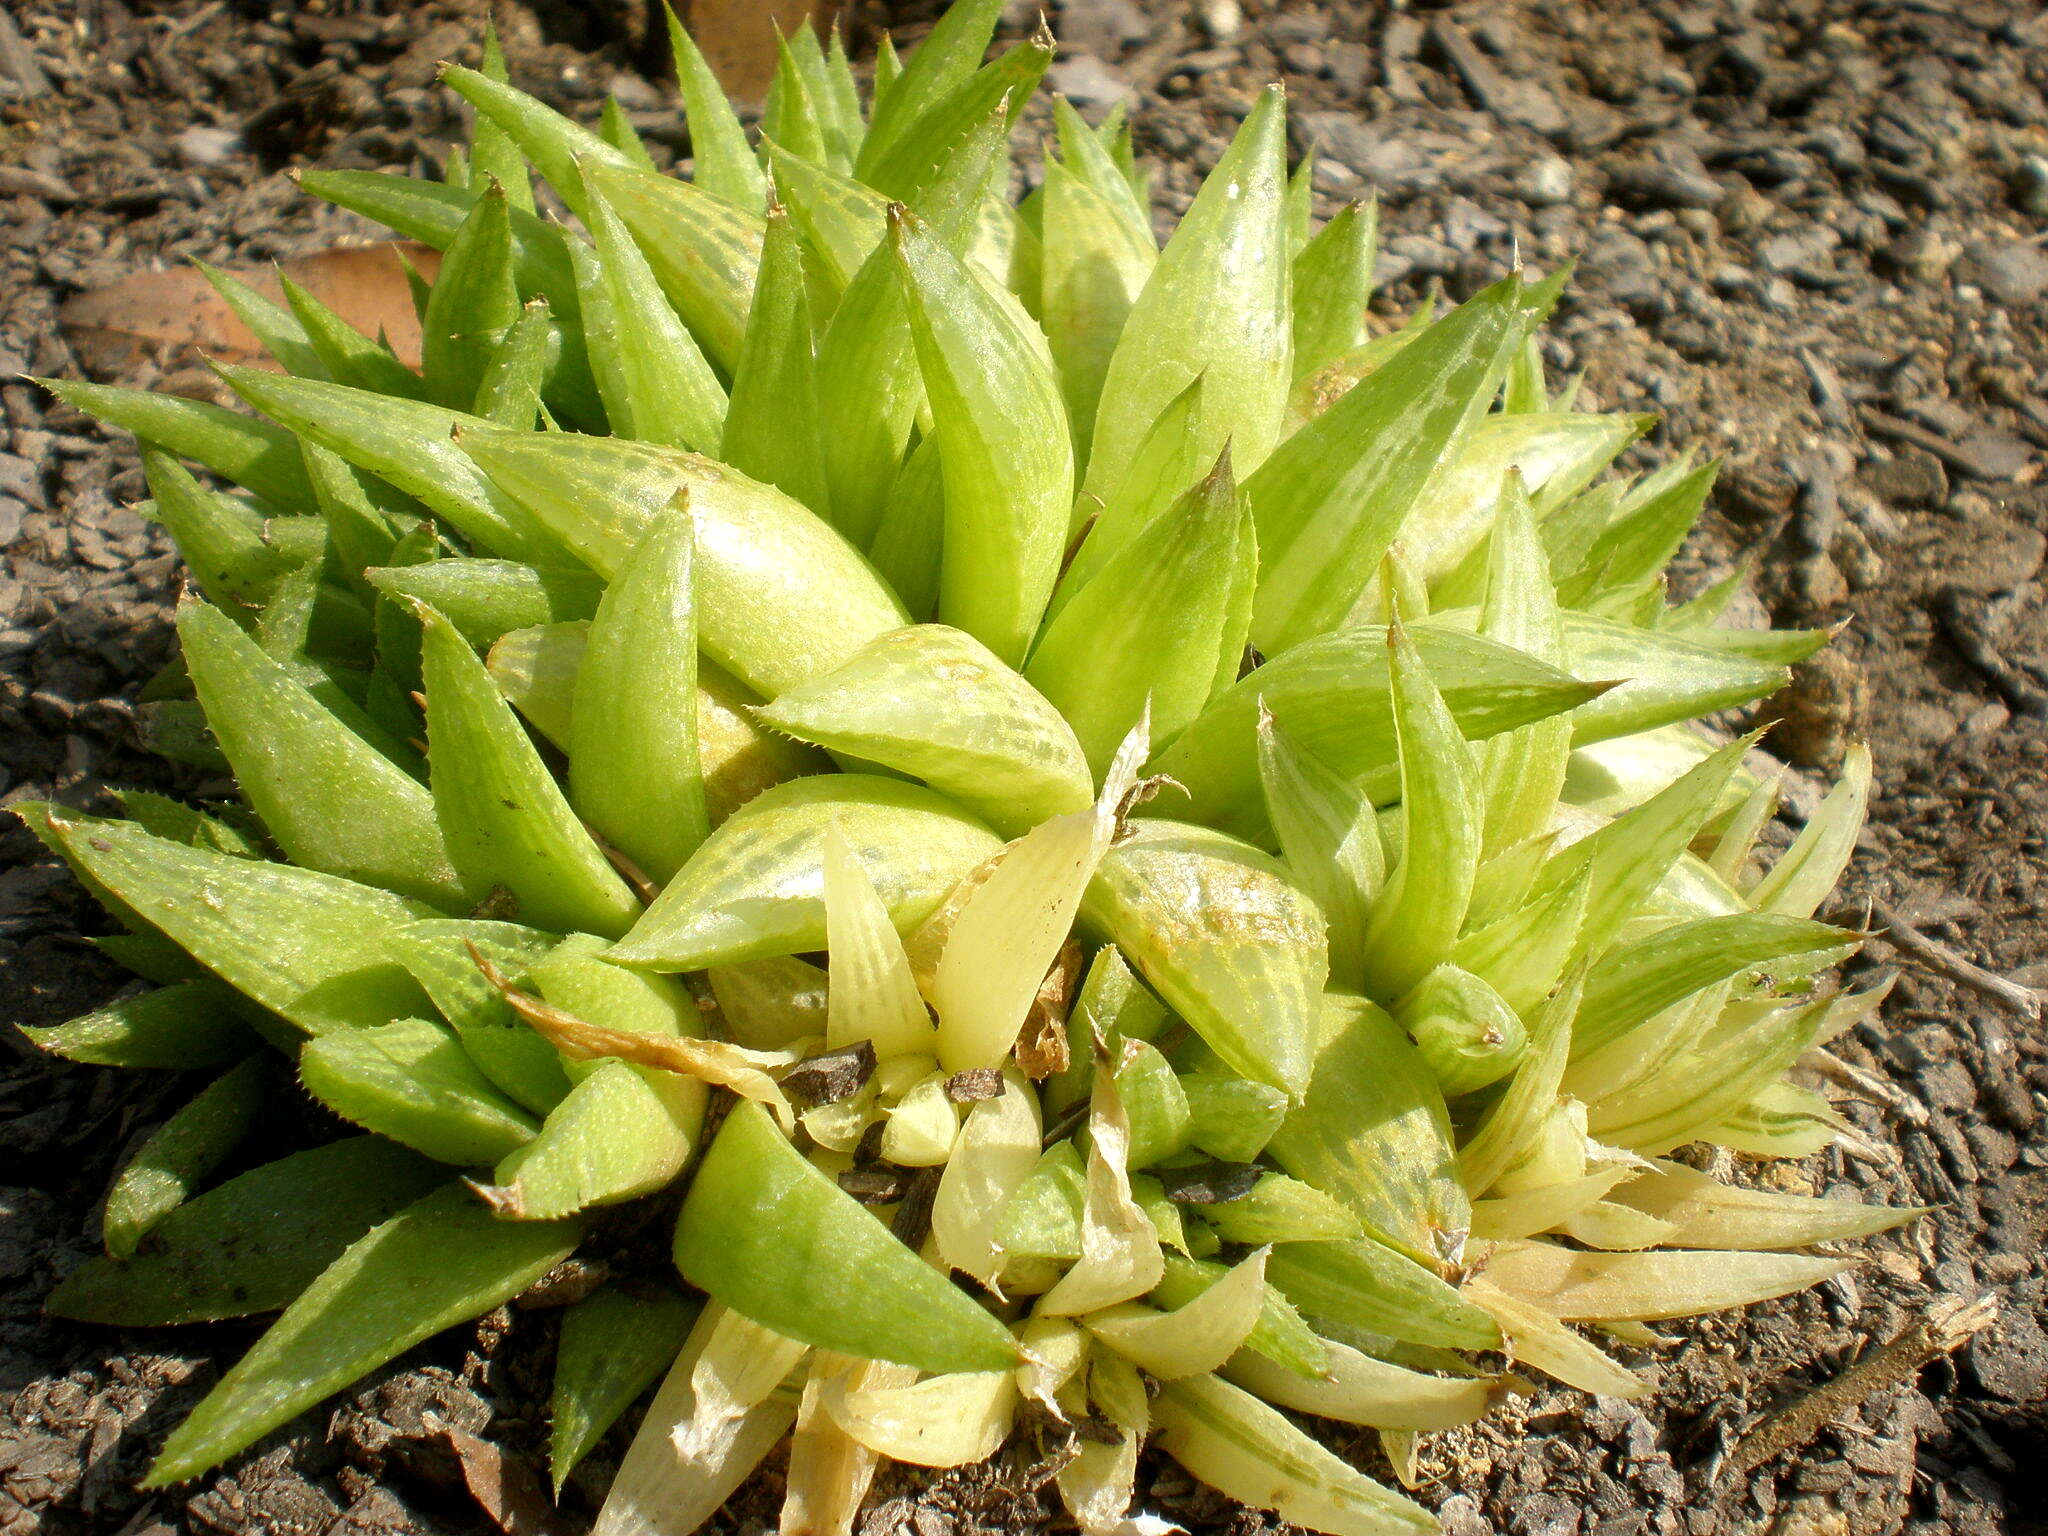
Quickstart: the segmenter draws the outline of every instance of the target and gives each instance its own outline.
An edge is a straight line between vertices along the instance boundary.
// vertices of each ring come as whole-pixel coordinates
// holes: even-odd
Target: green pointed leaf
[[[1263,562],[1253,629],[1253,643],[1272,656],[1342,624],[1442,466],[1455,461],[1464,441],[1492,399],[1523,322],[1520,276],[1509,276],[1438,320],[1287,440],[1245,485],[1257,521]]]
[[[1592,972],[1574,1031],[1573,1056],[1583,1055],[1614,1042],[1630,1030],[1698,992],[1757,968],[1775,969],[1774,962],[1796,962],[1800,972],[1852,953],[1858,941],[1855,933],[1798,916],[1747,912],[1696,919],[1661,931],[1615,953]]]
[[[927,402],[910,326],[899,261],[889,241],[884,238],[850,280],[818,345],[818,387],[833,520],[856,544],[867,545],[882,517],[885,499],[899,470],[912,430]],[[1003,116],[996,113],[954,150],[945,173],[912,206],[957,256],[966,252],[1002,142]]]
[[[864,143],[867,125],[860,104],[858,85],[846,52],[844,27],[835,22],[829,26],[829,43],[813,74],[813,95],[830,124],[843,137],[848,169]]]
[[[1191,806],[1169,797],[1161,805],[1179,814],[1257,839],[1267,832],[1258,779],[1257,724],[1262,699],[1280,725],[1307,749],[1383,804],[1398,799],[1395,740],[1385,628],[1364,625],[1319,638],[1263,665],[1220,695],[1180,737],[1148,766],[1185,786]],[[1584,705],[1602,692],[1602,685],[1579,682],[1562,671],[1490,641],[1424,624],[1410,630],[1410,638],[1464,737],[1471,742]]]
[[[902,608],[865,559],[824,521],[791,499],[711,460],[617,440],[550,433],[465,432],[461,447],[504,491],[516,498],[565,545],[604,576],[614,577],[644,531],[682,490],[697,533],[695,567],[698,638],[704,653],[767,698],[830,671],[873,637],[907,622]]]
[[[424,374],[438,404],[459,409],[472,405],[488,362],[502,336],[521,314],[521,300],[515,284],[508,200],[501,186],[488,185],[446,251],[422,321]]]
[[[1563,665],[1565,656],[1562,622],[1535,518],[1518,471],[1507,475],[1490,542],[1487,593],[1479,624],[1480,634],[1548,663]],[[1573,727],[1569,718],[1560,715],[1493,737],[1480,746],[1476,755],[1484,806],[1484,851],[1490,856],[1548,829],[1568,765]]]
[[[560,548],[513,499],[498,490],[459,450],[450,436],[456,428],[490,430],[480,419],[429,404],[318,381],[286,378],[239,366],[220,370],[232,388],[253,406],[359,468],[373,473],[412,495],[464,534],[481,552],[516,559],[560,560]]]
[[[479,890],[503,885],[517,903],[522,921],[558,931],[585,931],[616,936],[632,924],[641,906],[580,822],[480,660],[445,617],[422,608],[425,636],[423,662],[434,808],[453,862],[463,877]]]
[[[223,1065],[239,1059],[260,1042],[238,1011],[238,1002],[232,990],[210,979],[179,981],[135,996],[117,999],[101,1008],[56,1026],[18,1026],[26,1039],[43,1051],[77,1062],[120,1067],[189,1070]]]
[[[787,212],[770,207],[759,275],[723,427],[721,457],[736,470],[782,491],[823,517],[830,514],[818,402],[815,330],[802,244]]]
[[[619,435],[718,456],[728,397],[701,350],[660,289],[651,266],[603,196],[594,190],[588,200],[588,218],[597,253],[572,242],[572,262],[577,268],[586,344],[613,431]]]
[[[1593,542],[1578,581],[1560,586],[1560,601],[1579,607],[1597,593],[1620,590],[1654,578],[1669,563],[1700,516],[1719,471],[1720,460],[1702,466],[1606,527]]]
[[[470,180],[480,189],[497,182],[514,208],[531,213],[535,205],[526,159],[512,138],[488,114],[476,113],[472,122],[469,149]],[[495,27],[486,22],[480,71],[489,80],[502,84],[508,80],[507,67]]]
[[[1088,493],[1080,497],[1075,512],[1082,520],[1078,548],[1063,575],[1047,612],[1048,623],[1062,612],[1066,604],[1115,556],[1125,551],[1152,522],[1199,482],[1216,461],[1197,458],[1206,437],[1204,426],[1204,384],[1199,377],[1164,407],[1140,444],[1127,474],[1105,503]]]
[[[864,184],[835,173],[771,141],[765,146],[778,197],[787,205],[786,212],[817,270],[814,275],[835,297],[843,293],[885,236],[888,199]]]
[[[253,1055],[217,1079],[161,1126],[123,1168],[108,1193],[102,1216],[103,1239],[109,1255],[118,1260],[130,1258],[151,1229],[178,1207],[227,1159],[254,1123],[264,1097],[268,1065],[262,1057]]]
[[[194,460],[240,486],[282,512],[311,513],[317,506],[295,435],[286,428],[217,406],[153,391],[122,389],[76,381],[36,380],[69,405],[179,457]]]
[[[1150,210],[1126,174],[1126,169],[1109,147],[1104,135],[1114,134],[1114,118],[1123,108],[1115,107],[1099,129],[1092,129],[1065,97],[1056,97],[1052,104],[1060,154],[1065,170],[1111,204],[1130,232],[1156,257],[1158,244],[1152,232]]]
[[[827,144],[825,128],[804,72],[799,65],[789,38],[778,30],[776,36],[778,60],[762,110],[761,129],[764,138],[786,148],[791,153],[840,173],[850,169],[842,140],[836,153]],[[806,25],[799,31],[815,45],[815,37]]]
[[[394,930],[414,917],[410,905],[397,896],[330,875],[186,847],[154,837],[126,823],[103,822],[52,811],[48,825],[69,860],[217,975],[310,1034],[377,1023],[420,1009],[426,1001],[410,978],[392,962],[390,944]]]
[[[599,135],[607,144],[625,154],[636,167],[650,173],[658,173],[658,167],[617,96],[607,96],[601,111]]]
[[[304,377],[328,377],[327,369],[298,318],[289,309],[262,294],[232,274],[195,259],[194,265],[267,351],[287,372]]]
[[[1021,835],[1042,821],[1086,808],[1093,799],[1092,779],[1072,730],[1045,698],[971,635],[942,625],[921,625],[892,631],[868,643],[833,672],[783,693],[756,714],[767,725],[832,751],[900,770],[949,795],[1008,837]]]
[[[573,1251],[582,1232],[577,1224],[497,1222],[458,1184],[428,1194],[357,1241],[315,1280],[174,1432],[144,1482],[158,1488],[194,1476],[439,1330],[479,1315],[519,1294]]]
[[[427,398],[427,386],[413,370],[405,366],[380,340],[364,335],[320,299],[287,276],[280,274],[281,287],[290,309],[322,363],[321,370],[308,376],[329,379],[350,387],[412,399]]]
[[[1276,86],[1262,95],[1169,241],[1130,312],[1106,373],[1093,437],[1086,489],[1099,497],[1114,494],[1154,418],[1198,376],[1205,378],[1207,398],[1199,462],[1212,462],[1227,441],[1241,473],[1249,476],[1261,466],[1279,437],[1290,375],[1289,275],[1284,220],[1284,98]]]
[[[747,209],[761,205],[767,185],[730,100],[694,41],[665,0],[664,12],[694,160],[693,180],[706,191]]]
[[[1378,251],[1378,205],[1376,197],[1363,204],[1353,203],[1338,211],[1294,258],[1291,285],[1293,296],[1292,368],[1294,378],[1302,379],[1369,341],[1366,322]]]
[[[739,361],[765,228],[761,212],[728,201],[687,182],[601,161],[583,167],[593,191],[603,198],[637,243],[664,295],[715,366],[729,375]]]
[[[1373,805],[1356,785],[1304,748],[1265,711],[1259,721],[1259,772],[1268,816],[1287,864],[1304,891],[1316,902],[1327,928],[1333,974],[1347,988],[1361,983],[1368,910],[1385,883],[1385,854]]]
[[[1021,662],[1057,576],[1073,492],[1073,460],[1059,388],[1042,335],[1007,295],[994,289],[951,255],[935,232],[907,214],[896,217],[891,235],[902,278],[919,365],[932,406],[945,490],[946,524],[940,596],[940,619],[972,634],[1012,666]]]
[[[258,1314],[283,1308],[352,1242],[443,1180],[446,1170],[380,1137],[357,1136],[304,1151],[256,1168],[178,1206],[154,1225],[148,1247],[127,1262],[93,1259],[60,1282],[45,1304],[54,1316],[127,1327],[176,1325]]]
[[[759,957],[804,953],[825,947],[824,850],[827,828],[837,825],[903,933],[925,920],[958,881],[999,849],[1000,839],[949,801],[924,787],[862,774],[835,774],[792,781],[765,792],[733,814],[711,834],[627,937],[609,953],[614,961],[664,971],[687,971]]]
[[[1169,742],[1201,712],[1209,697],[1247,522],[1226,453],[1208,476],[1100,568],[1044,629],[1024,674],[1071,722],[1098,776],[1147,709],[1155,739]]]
[[[792,1339],[824,1349],[909,1364],[934,1373],[1007,1370],[1018,1361],[1017,1347],[1002,1324],[900,1241],[877,1219],[804,1159],[758,1105],[744,1101],[728,1116],[694,1178],[677,1226],[674,1255],[684,1278],[741,1315]]]
[[[1458,724],[1406,631],[1396,624],[1389,632],[1392,713],[1401,768],[1402,848],[1367,922],[1364,969],[1368,991],[1385,1000],[1397,999],[1449,953],[1463,927],[1478,873],[1483,828],[1473,759]]]
[[[541,393],[553,353],[560,351],[562,341],[546,300],[539,297],[526,304],[495,347],[480,377],[471,410],[477,417],[498,426],[522,430],[532,429],[541,406]]]
[[[605,593],[591,624],[574,694],[570,743],[569,790],[575,811],[659,885],[668,882],[702,840],[708,828],[696,735],[696,628],[692,587],[694,524],[685,509],[651,525]]]
[[[599,1062],[549,1113],[537,1136],[500,1162],[484,1195],[501,1214],[526,1220],[558,1218],[596,1205],[616,1203],[658,1191],[676,1179],[691,1154],[708,1095],[703,1084],[671,1073],[638,1069],[622,1061]]]
[[[238,499],[206,489],[172,457],[145,447],[142,458],[154,500],[153,517],[169,530],[203,595],[246,621],[250,611],[260,606],[298,563],[288,552],[264,539],[265,521]]]
[[[433,800],[421,784],[335,716],[214,608],[189,603],[178,614],[178,631],[191,676],[216,738],[235,770],[239,788],[289,858],[306,867],[451,908],[469,905],[482,894],[457,878],[434,816]]]
[[[366,572],[372,586],[384,594],[423,602],[444,614],[470,644],[485,647],[514,630],[587,619],[596,612],[605,584],[595,573],[582,565],[535,566],[512,561],[450,557],[406,566],[374,566]]]
[[[1090,886],[1082,911],[1089,923],[1116,943],[1147,982],[1233,1070],[1299,1098],[1309,1082],[1319,1000],[1328,969],[1321,917],[1276,861],[1250,846],[1204,828],[1157,820],[1132,823],[1132,837],[1110,849]]]
[[[462,1167],[486,1166],[526,1143],[535,1134],[536,1123],[519,1107],[499,1093],[449,1030],[425,1020],[414,1018],[330,1034],[309,1043],[299,1054],[300,1077],[307,1090],[340,1116],[440,1161]]]
[[[1040,310],[1052,354],[1059,369],[1078,458],[1085,463],[1105,376],[1124,322],[1158,259],[1148,230],[1136,229],[1118,208],[1068,168],[1053,160],[1045,168],[1045,258],[1041,274]]]
[[[1834,888],[1852,858],[1862,830],[1872,786],[1872,763],[1869,748],[1858,742],[1850,747],[1841,779],[1793,843],[1748,896],[1758,911],[1806,917],[1816,910]]]
[[[895,200],[915,199],[939,177],[952,148],[993,112],[1003,111],[1007,127],[1014,125],[1052,60],[1054,49],[1050,31],[1042,28],[1038,35],[1009,49],[977,71],[920,114],[912,129],[874,158],[863,153],[860,179]]]
[[[551,1396],[550,1470],[558,1497],[572,1471],[627,1409],[674,1361],[699,1309],[666,1285],[629,1282],[607,1285],[563,1311]]]
[[[441,82],[499,125],[580,219],[588,212],[582,171],[600,166],[641,174],[632,157],[536,99],[482,73],[460,66],[445,66],[441,72]]]
[[[1289,1112],[1266,1151],[1282,1169],[1336,1199],[1357,1216],[1371,1236],[1432,1267],[1454,1252],[1470,1222],[1470,1203],[1460,1182],[1444,1097],[1424,1059],[1389,1015],[1367,1000],[1330,993],[1323,998],[1313,1068],[1305,1098]]]
[[[980,68],[1002,10],[1002,0],[965,0],[948,8],[896,77],[884,89],[879,61],[871,123],[855,171],[865,181],[884,155],[917,130],[923,116],[966,82]]]
[[[1340,1243],[1289,1244],[1276,1246],[1268,1262],[1268,1281],[1307,1316],[1402,1341],[1459,1350],[1499,1349],[1501,1333],[1490,1317],[1425,1266],[1387,1246],[1364,1238]]]

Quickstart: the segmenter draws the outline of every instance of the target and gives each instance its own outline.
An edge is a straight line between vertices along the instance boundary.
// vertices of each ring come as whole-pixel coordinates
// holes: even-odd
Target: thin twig
[[[1920,932],[1882,901],[1872,901],[1872,914],[1885,925],[1880,936],[1900,953],[2038,1026],[2044,1014],[2044,994],[1971,962],[1950,947]],[[1971,1009],[1969,1018],[1985,1061],[1983,1086],[2002,1118],[2017,1129],[2031,1125],[2036,1117],[2019,1071],[2016,1048],[2008,1031],[1993,1011]]]
[[[1988,1294],[1971,1301],[1950,1297],[1937,1302],[1922,1318],[1827,1382],[1762,1419],[1743,1436],[1724,1463],[1719,1480],[1742,1479],[1780,1454],[1806,1445],[1823,1426],[1848,1416],[1872,1395],[1909,1380],[1928,1362],[1953,1352],[1996,1320],[1996,1301]]]
[[[2043,1013],[2043,993],[2008,979],[1969,960],[1950,947],[1920,932],[1883,901],[1872,901],[1873,914],[1885,925],[1879,936],[1896,949],[1931,969],[1995,1002],[2032,1023],[2040,1023]]]

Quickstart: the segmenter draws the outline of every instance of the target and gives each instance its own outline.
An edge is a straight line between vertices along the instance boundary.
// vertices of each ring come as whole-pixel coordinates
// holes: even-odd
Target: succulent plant
[[[1008,139],[1052,51],[1042,35],[985,62],[999,0],[961,0],[906,62],[884,44],[865,111],[839,40],[792,36],[754,145],[680,26],[673,32],[695,176],[661,175],[618,112],[593,134],[507,86],[498,56],[443,78],[476,108],[474,139],[441,180],[312,172],[306,188],[442,250],[417,371],[294,288],[282,305],[214,276],[283,371],[219,370],[257,414],[75,382],[49,387],[142,440],[153,501],[198,589],[145,709],[165,755],[234,775],[240,807],[125,796],[126,818],[22,808],[122,928],[100,944],[157,986],[37,1038],[75,1061],[222,1073],[135,1155],[106,1203],[106,1249],[51,1297],[59,1315],[129,1325],[281,1313],[163,1447],[151,1484],[191,1478],[429,1335],[518,1297],[578,1252],[656,1252],[564,1313],[554,1391],[555,1483],[659,1379],[597,1529],[683,1536],[789,1435],[786,1531],[848,1531],[880,1458],[954,1466],[992,1456],[1025,1416],[1056,1438],[1059,1494],[1090,1536],[1120,1528],[1147,1436],[1224,1494],[1330,1533],[1430,1529],[1427,1513],[1326,1450],[1281,1409],[1373,1426],[1406,1476],[1418,1435],[1473,1420],[1531,1371],[1623,1396],[1647,1386],[1577,1326],[1643,1348],[1651,1322],[1785,1294],[1844,1265],[1803,1251],[1912,1214],[1745,1188],[1671,1158],[1696,1143],[1758,1158],[1807,1154],[1847,1127],[1787,1070],[1879,1002],[1829,979],[1859,936],[1813,919],[1851,855],[1870,781],[1866,755],[1768,868],[1755,851],[1777,790],[1691,722],[1767,696],[1826,636],[1719,627],[1734,581],[1672,607],[1662,574],[1710,492],[1714,466],[1609,472],[1650,422],[1552,397],[1534,336],[1563,282],[1514,272],[1458,306],[1373,334],[1371,205],[1311,228],[1308,166],[1288,177],[1280,92],[1264,93],[1162,249],[1123,117],[1092,126],[1062,102],[1039,184],[1013,207]],[[265,1104],[300,1101],[268,1063],[291,1059],[303,1094],[363,1131],[215,1181]],[[538,215],[529,165],[574,219]]]

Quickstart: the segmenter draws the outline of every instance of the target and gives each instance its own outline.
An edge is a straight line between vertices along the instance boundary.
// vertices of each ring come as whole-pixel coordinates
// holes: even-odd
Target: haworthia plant
[[[958,0],[906,61],[885,44],[864,95],[838,38],[789,37],[756,144],[670,18],[695,177],[663,174],[616,110],[593,132],[510,87],[497,52],[445,78],[477,111],[473,141],[445,181],[314,172],[306,188],[443,250],[418,371],[299,292],[281,307],[214,275],[283,371],[225,370],[256,416],[73,382],[50,387],[142,440],[154,507],[192,570],[179,666],[154,685],[163,749],[233,775],[239,810],[134,795],[118,821],[48,804],[13,808],[110,912],[105,948],[162,985],[30,1038],[81,1063],[204,1072],[189,1103],[143,1140],[106,1201],[106,1248],[49,1298],[61,1315],[133,1327],[282,1312],[161,1448],[151,1485],[195,1477],[427,1336],[514,1298],[601,1229],[648,1249],[562,1323],[552,1445],[556,1489],[641,1393],[661,1382],[596,1522],[606,1536],[689,1536],[787,1436],[784,1529],[850,1533],[883,1458],[954,1467],[993,1455],[1022,1416],[1064,1446],[1052,1481],[1086,1536],[1126,1530],[1147,1438],[1228,1496],[1338,1536],[1426,1531],[1430,1517],[1299,1430],[1283,1408],[1378,1428],[1405,1467],[1416,1435],[1476,1419],[1511,1382],[1500,1360],[1600,1393],[1651,1390],[1611,1349],[1651,1347],[1641,1321],[1742,1304],[1822,1280],[1842,1262],[1789,1251],[1872,1233],[1914,1214],[1746,1188],[1669,1159],[1695,1142],[1756,1155],[1810,1152],[1842,1122],[1786,1072],[1879,1003],[1832,979],[1858,936],[1814,919],[1853,851],[1870,785],[1866,755],[1777,860],[1759,852],[1775,795],[1693,721],[1761,699],[1824,637],[1716,628],[1725,593],[1669,608],[1662,571],[1711,493],[1713,466],[1611,474],[1648,419],[1551,407],[1535,336],[1561,281],[1516,270],[1454,308],[1370,313],[1377,216],[1357,206],[1312,229],[1309,165],[1287,171],[1285,101],[1266,92],[1162,249],[1122,113],[1096,128],[1063,102],[1042,191],[1010,208],[1006,141],[1051,52],[1043,35],[988,59],[1000,0]],[[305,1150],[237,1170],[251,1122],[314,1106]],[[533,214],[536,171],[578,223]]]

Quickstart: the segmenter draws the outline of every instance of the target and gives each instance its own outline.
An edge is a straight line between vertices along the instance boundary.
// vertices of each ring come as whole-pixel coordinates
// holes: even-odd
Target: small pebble
[[[180,160],[191,168],[202,169],[221,164],[237,152],[241,142],[239,133],[230,129],[201,126],[193,126],[182,131],[173,139],[173,146]]]
[[[1541,207],[1555,206],[1570,201],[1574,183],[1572,168],[1568,162],[1556,155],[1542,155],[1530,163],[1517,179],[1516,190],[1522,201],[1532,206]]]

